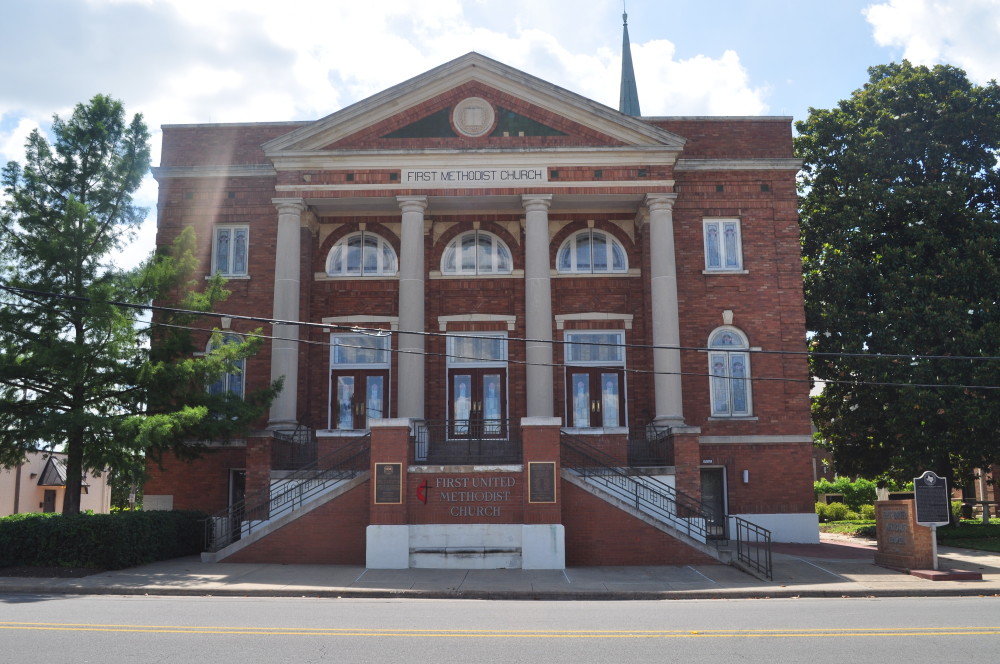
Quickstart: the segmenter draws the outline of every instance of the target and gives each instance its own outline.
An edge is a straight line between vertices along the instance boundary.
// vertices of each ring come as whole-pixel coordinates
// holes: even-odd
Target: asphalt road
[[[296,598],[229,598],[0,595],[0,663],[106,664],[159,662],[381,662],[433,664],[452,662],[498,663],[533,662],[582,664],[586,662],[794,662],[852,664],[860,662],[995,661],[1000,640],[1000,597],[944,598],[698,600],[639,602],[532,602],[460,600],[363,600]]]

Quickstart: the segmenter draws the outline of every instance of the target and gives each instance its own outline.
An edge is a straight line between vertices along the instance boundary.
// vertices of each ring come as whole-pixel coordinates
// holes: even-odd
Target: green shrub
[[[82,514],[67,516],[59,514],[22,514],[0,519],[0,566],[54,566],[102,569],[119,569],[200,552],[202,547],[204,513],[155,511],[151,512],[122,512],[114,514]]]
[[[953,500],[950,502],[951,522],[953,524],[958,524],[961,519],[961,514],[963,503],[961,500]]]
[[[860,516],[862,520],[875,520],[876,516],[875,504],[866,504],[861,506],[860,512]]]
[[[851,517],[851,513],[848,507],[845,503],[832,503],[826,506],[826,521],[842,521],[847,520]]]
[[[843,494],[845,503],[850,510],[857,512],[866,504],[873,504],[876,499],[876,483],[870,480],[860,479],[853,481],[845,477],[839,477],[833,482],[823,479],[814,483],[815,500],[819,501],[819,496],[826,493],[838,493]]]

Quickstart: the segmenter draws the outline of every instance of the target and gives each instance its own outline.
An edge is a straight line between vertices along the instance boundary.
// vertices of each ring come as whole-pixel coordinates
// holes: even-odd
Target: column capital
[[[271,201],[276,207],[279,214],[299,214],[299,215],[307,209],[307,206],[302,198],[275,198]]]
[[[396,199],[400,209],[404,212],[418,212],[423,213],[426,209],[428,205],[427,196],[397,196]]]
[[[552,194],[522,194],[522,204],[526,211],[543,211],[548,209],[551,204],[553,196]]]
[[[665,211],[671,211],[673,207],[674,203],[678,196],[676,193],[659,193],[657,194],[647,194],[644,200],[644,205],[652,212]]]

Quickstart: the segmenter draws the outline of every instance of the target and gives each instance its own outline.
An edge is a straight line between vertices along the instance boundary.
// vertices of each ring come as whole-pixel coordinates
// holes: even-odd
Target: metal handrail
[[[628,455],[629,465],[634,467],[663,466],[674,466],[674,454],[673,437],[669,426],[661,426],[651,422],[645,427],[630,429],[628,440]]]
[[[420,422],[414,429],[414,462],[445,465],[504,464],[519,464],[522,459],[521,430],[513,421],[504,419],[474,420],[444,420]]]
[[[638,510],[657,517],[701,542],[720,548],[730,541],[724,536],[728,519],[732,519],[735,525],[737,559],[748,568],[772,580],[771,534],[769,530],[738,516],[719,514],[710,506],[682,493],[653,477],[632,475],[622,470],[617,460],[563,430],[561,438],[561,460],[564,467],[585,478],[595,479],[621,498],[630,500]],[[723,529],[723,537],[718,537],[718,527]],[[569,455],[577,455],[575,460]]]
[[[773,580],[772,571],[771,538],[770,531],[740,517],[733,516],[735,523],[737,550],[738,559],[746,565],[765,576],[769,580]]]
[[[284,429],[274,430],[271,451],[271,470],[295,470],[306,467],[317,460],[317,443],[315,430],[299,421],[295,429]]]
[[[335,483],[355,478],[370,469],[370,434],[358,438],[303,467],[284,476],[272,486],[270,482],[266,487],[232,506],[209,517],[205,522],[205,551],[212,552],[218,551],[265,525],[269,521],[301,507],[306,501],[323,493]]]
[[[603,485],[619,496],[632,502],[638,510],[651,514],[698,541],[720,545],[724,540],[713,539],[715,532],[713,525],[720,523],[720,516],[712,508],[652,477],[634,475],[623,470],[617,460],[563,430],[561,438],[561,459],[563,466],[584,478],[593,480]]]

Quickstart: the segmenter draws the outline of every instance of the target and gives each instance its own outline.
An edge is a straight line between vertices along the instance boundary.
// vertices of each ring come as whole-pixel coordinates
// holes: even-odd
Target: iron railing
[[[227,509],[206,519],[205,538],[205,551],[215,552],[261,528],[270,521],[303,506],[309,499],[319,496],[339,482],[352,479],[368,471],[370,467],[370,434],[358,438],[320,458],[308,465],[270,482],[268,486]]]
[[[426,421],[417,425],[414,436],[414,462],[423,464],[446,465],[516,464],[522,461],[522,446],[519,426],[513,426],[510,420],[445,420],[441,421]]]
[[[271,470],[299,470],[317,461],[317,438],[313,429],[300,423],[295,429],[277,430],[273,432],[271,451]]]
[[[772,573],[771,537],[770,531],[739,517],[731,517],[735,522],[737,556],[742,563],[764,576],[769,580],[773,580]]]
[[[609,492],[630,503],[638,510],[657,518],[698,541],[720,548],[728,545],[727,521],[731,519],[734,523],[737,538],[736,557],[743,565],[768,579],[772,579],[771,532],[740,517],[723,515],[709,505],[697,500],[650,476],[635,475],[621,468],[617,460],[563,430],[561,438],[561,462],[564,468],[605,487]]]
[[[651,423],[643,428],[630,430],[628,441],[628,455],[629,465],[635,467],[668,466],[674,466],[674,445],[670,427],[662,427]]]
[[[702,542],[707,542],[716,538],[717,531],[714,525],[720,522],[720,515],[716,515],[711,507],[677,491],[672,487],[652,477],[634,474],[622,468],[619,461],[576,437],[563,431],[561,438],[561,462],[563,467],[586,479],[601,485],[618,497],[631,503],[639,510],[649,514]]]

